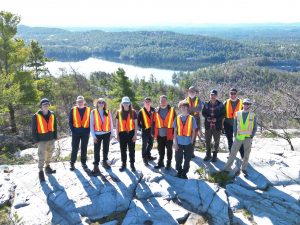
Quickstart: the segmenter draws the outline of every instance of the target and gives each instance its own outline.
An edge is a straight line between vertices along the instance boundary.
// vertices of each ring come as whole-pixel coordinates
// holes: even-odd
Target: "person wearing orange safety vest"
[[[188,111],[189,107],[189,103],[185,100],[179,102],[178,106],[181,110],[181,114],[177,116],[173,123],[174,133],[174,141],[175,157],[176,163],[177,177],[187,179],[187,174],[189,170],[190,166],[190,162],[192,157],[193,151],[193,142],[196,136],[197,123],[193,115],[189,115]],[[182,167],[183,157],[184,159],[184,164],[182,169]]]
[[[153,118],[153,114],[155,110],[155,108],[151,107],[151,98],[147,97],[144,100],[144,107],[139,111],[138,116],[138,125],[142,130],[142,155],[143,161],[145,166],[149,166],[148,161],[154,160],[157,158],[152,156],[151,155],[151,150],[153,146],[153,142],[154,138],[151,134],[151,129]]]
[[[194,116],[194,117],[196,120],[197,125],[196,132],[196,137],[193,142],[193,149],[192,158],[194,158],[195,157],[194,152],[194,150],[196,139],[198,135],[199,132],[201,137],[202,136],[203,136],[201,128],[201,119],[200,115],[202,108],[202,102],[198,95],[197,94],[198,91],[195,86],[191,86],[188,90],[188,96],[185,100],[189,103],[189,108],[188,110],[190,115]]]
[[[233,125],[236,112],[242,110],[242,100],[237,97],[237,89],[233,88],[231,88],[230,91],[230,98],[228,99],[223,103],[225,107],[225,117],[223,121],[223,126],[228,143],[229,154],[231,152],[231,148],[233,143]],[[242,158],[243,158],[244,154],[244,150],[243,145],[242,145],[239,151]]]
[[[96,104],[96,108],[91,112],[90,121],[90,131],[94,141],[94,160],[93,164],[94,164],[93,174],[96,175],[100,173],[99,167],[100,157],[100,151],[102,141],[103,143],[103,161],[102,165],[105,169],[109,169],[111,168],[109,164],[107,163],[108,157],[109,148],[110,140],[114,137],[113,120],[111,114],[111,113],[107,108],[107,104],[104,98],[99,98]]]
[[[247,98],[243,100],[243,110],[236,112],[236,116],[234,120],[234,134],[235,138],[228,161],[227,162],[224,167],[224,171],[229,172],[236,156],[238,151],[243,144],[244,146],[244,157],[241,166],[242,171],[245,177],[249,176],[246,170],[248,164],[251,148],[253,137],[255,136],[257,129],[257,122],[256,115],[250,110],[252,103],[250,99]],[[237,176],[240,172],[239,170],[236,173]]]
[[[73,171],[75,170],[75,163],[77,159],[77,154],[79,149],[79,145],[81,141],[81,160],[82,168],[85,170],[89,169],[88,168],[86,164],[87,158],[87,147],[89,139],[90,127],[90,115],[91,111],[90,107],[85,106],[85,100],[83,96],[78,96],[76,100],[76,106],[75,106],[70,110],[69,117],[69,126],[72,132],[72,148],[70,164],[70,170]]]
[[[119,141],[120,145],[122,165],[119,169],[120,173],[121,172],[125,171],[126,167],[127,157],[127,145],[129,149],[130,164],[132,172],[135,172],[136,170],[134,165],[135,161],[135,143],[137,139],[137,115],[134,109],[133,108],[130,100],[129,97],[125,96],[126,97],[123,97],[120,105],[120,109],[117,112],[116,116],[116,120],[117,140]]]
[[[165,166],[164,165],[165,147],[167,150],[167,163],[166,168],[168,171],[171,167],[172,155],[172,149],[174,134],[174,130],[172,126],[176,115],[175,109],[168,104],[167,100],[167,96],[163,95],[161,96],[160,97],[160,107],[156,108],[153,117],[152,129],[152,133],[157,140],[158,146],[159,157],[158,164],[153,168],[158,169],[159,169]]]
[[[50,163],[54,149],[54,143],[57,138],[57,123],[56,118],[53,112],[49,110],[50,103],[47,98],[43,98],[40,102],[40,110],[33,115],[32,120],[32,133],[34,141],[37,142],[38,148],[38,158],[39,178],[41,182],[45,182],[45,178],[43,170],[44,164],[46,164],[45,171],[47,174],[51,174],[57,172],[50,167]]]

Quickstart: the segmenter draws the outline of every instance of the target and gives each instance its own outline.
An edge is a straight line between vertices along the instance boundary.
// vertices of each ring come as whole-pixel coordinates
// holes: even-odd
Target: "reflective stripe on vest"
[[[246,119],[245,123],[244,124],[242,113],[244,111],[238,111],[237,114],[237,119],[236,117],[237,123],[237,132],[236,139],[240,140],[244,140],[246,137],[250,137],[252,133],[254,125],[254,118],[255,114],[253,112],[249,112]]]
[[[148,116],[146,111],[143,107],[141,111],[142,113],[143,119],[145,127],[145,129],[147,129],[151,127],[151,118],[148,117],[150,116]]]
[[[193,103],[190,97],[187,97],[186,100],[189,104],[189,107],[193,108],[197,108],[199,100],[198,96],[196,96],[195,100]],[[193,115],[199,115],[199,112],[194,112]]]
[[[173,123],[174,119],[174,113],[175,111],[173,107],[171,107],[165,119],[163,121],[162,119],[158,112],[154,113],[157,115],[155,115],[156,119],[155,127],[159,129],[162,128],[172,128]]]
[[[104,121],[102,121],[101,117],[97,109],[95,109],[93,110],[94,116],[94,130],[98,132],[107,132],[111,131],[111,119],[109,111],[107,109],[106,111],[107,117],[105,114],[104,117]]]
[[[50,115],[48,123],[47,122],[43,116],[37,113],[36,112],[37,128],[38,134],[45,134],[50,132],[54,132],[54,114],[52,114]]]
[[[180,116],[178,114],[177,119],[177,135],[180,136],[192,136],[192,117],[190,114],[187,118],[184,125],[183,124]]]
[[[73,127],[77,128],[81,128],[81,127],[85,128],[89,128],[90,122],[90,115],[91,109],[88,107],[86,107],[84,114],[82,119],[81,119],[79,111],[77,106],[73,107]]]
[[[118,120],[119,128],[119,132],[127,131],[128,132],[132,130],[134,130],[135,126],[134,123],[134,121],[131,117],[130,112],[129,112],[126,120],[123,120],[122,116],[122,112],[120,111],[118,111]]]
[[[235,118],[237,112],[241,110],[242,110],[242,101],[239,99],[237,100],[238,102],[234,110],[233,111],[232,104],[232,103],[230,99],[227,99],[226,104],[226,118],[230,119]]]

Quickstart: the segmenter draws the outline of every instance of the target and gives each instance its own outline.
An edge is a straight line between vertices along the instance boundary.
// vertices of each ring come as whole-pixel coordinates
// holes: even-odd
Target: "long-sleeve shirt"
[[[202,112],[202,114],[205,118],[205,129],[209,129],[215,127],[217,131],[218,130],[222,130],[222,122],[225,115],[225,108],[222,102],[221,102],[217,100],[216,101],[213,105],[211,101],[205,103]]]
[[[252,139],[255,135],[257,130],[257,123],[256,116],[254,116],[254,125],[251,137]],[[238,135],[237,134],[237,119],[234,119],[234,123],[233,128],[234,136]],[[249,112],[247,112],[243,111],[242,114],[243,122],[245,123],[246,120]]]
[[[112,137],[113,136],[115,136],[115,132],[113,128],[113,119],[111,115],[111,113],[109,110],[110,121],[111,127],[111,131],[107,132],[100,131],[99,133],[99,131],[95,131],[94,128],[94,111],[91,111],[90,120],[90,132],[93,138],[96,138],[96,135],[101,135],[106,134],[110,132],[111,132]],[[102,110],[97,109],[100,115],[102,121],[104,121],[104,111]]]
[[[69,116],[69,126],[72,133],[72,135],[88,135],[90,131],[90,128],[82,128],[84,127],[77,128],[73,126],[73,107],[70,111]],[[78,109],[81,119],[83,118],[85,111],[87,107],[82,107],[84,108],[78,108]]]

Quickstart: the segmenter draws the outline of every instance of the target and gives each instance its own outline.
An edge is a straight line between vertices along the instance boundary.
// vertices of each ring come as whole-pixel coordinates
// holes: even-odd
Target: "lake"
[[[60,76],[59,68],[64,68],[69,72],[73,71],[70,69],[72,68],[81,73],[87,76],[89,76],[91,72],[100,71],[108,73],[114,73],[118,68],[122,68],[125,70],[126,74],[130,79],[134,79],[136,77],[141,78],[145,77],[147,81],[152,73],[157,80],[162,80],[168,84],[172,84],[172,77],[173,73],[178,71],[160,69],[150,68],[145,68],[126,64],[113,62],[105,60],[94,58],[90,58],[83,61],[73,62],[62,62],[58,61],[48,62],[46,65],[52,75],[56,76]]]

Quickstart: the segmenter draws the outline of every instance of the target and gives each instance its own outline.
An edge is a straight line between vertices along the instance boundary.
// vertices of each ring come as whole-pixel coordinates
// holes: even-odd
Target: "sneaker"
[[[93,175],[100,174],[100,171],[98,166],[96,165],[94,165],[94,167],[92,171],[92,173]]]
[[[82,164],[82,168],[85,170],[88,170],[88,166],[86,164]]]
[[[126,170],[126,164],[122,164],[122,165],[119,169],[120,172],[122,172]]]
[[[158,159],[156,158],[158,157],[154,157],[150,155],[149,157],[148,155],[148,160],[151,161]]]
[[[203,160],[204,161],[209,161],[211,158],[212,157],[208,155],[207,154]]]
[[[171,162],[168,162],[166,167],[165,168],[166,170],[170,170],[171,168]]]
[[[248,172],[246,170],[242,170],[242,172],[244,175],[244,177],[248,177]]]
[[[176,176],[176,177],[181,178],[181,172],[178,172]]]
[[[193,158],[195,158],[195,154],[193,152],[192,157]]]
[[[74,163],[70,163],[70,171],[74,171],[75,169]]]
[[[111,166],[106,162],[108,161],[103,161],[102,165],[103,167],[103,168],[107,169],[111,169]]]
[[[217,155],[213,155],[211,162],[217,162]]]
[[[134,172],[136,171],[136,169],[134,165],[135,164],[131,164],[131,171]]]
[[[54,170],[49,166],[51,165],[49,165],[45,167],[45,170],[46,174],[51,174],[56,173],[56,170]]]
[[[238,170],[235,172],[235,176],[239,176],[240,174],[240,170]]]
[[[45,182],[45,178],[44,173],[43,171],[39,171],[39,178],[40,182]]]

